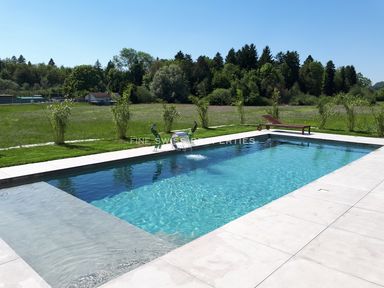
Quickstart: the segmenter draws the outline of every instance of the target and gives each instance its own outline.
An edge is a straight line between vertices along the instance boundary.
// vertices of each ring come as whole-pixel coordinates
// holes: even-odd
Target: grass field
[[[73,108],[69,127],[66,136],[66,140],[93,139],[100,139],[99,141],[79,143],[62,146],[47,146],[6,150],[0,150],[0,167],[48,160],[118,150],[135,147],[139,145],[128,141],[120,141],[115,139],[115,130],[110,107],[106,106],[94,106],[78,102]],[[46,104],[27,104],[25,105],[0,105],[0,148],[39,143],[52,142],[52,131],[47,114]],[[245,107],[247,125],[239,125],[239,117],[234,107],[228,106],[211,106],[209,112],[210,126],[227,125],[236,125],[211,129],[198,129],[195,136],[199,138],[233,133],[254,130],[256,125],[262,121],[261,115],[266,113],[267,107]],[[160,132],[163,128],[162,113],[162,104],[138,104],[131,107],[132,118],[129,129],[129,137],[146,137],[151,138],[150,127],[151,123],[157,123]],[[322,132],[371,136],[375,136],[375,125],[369,108],[360,108],[357,119],[356,132],[347,132],[345,115],[341,111],[330,119],[328,124]],[[280,106],[280,117],[284,122],[309,124],[313,126],[315,132],[318,121],[317,110],[315,106]],[[181,115],[174,125],[174,129],[183,129],[191,127],[194,120],[199,120],[194,105],[178,104],[177,109]]]

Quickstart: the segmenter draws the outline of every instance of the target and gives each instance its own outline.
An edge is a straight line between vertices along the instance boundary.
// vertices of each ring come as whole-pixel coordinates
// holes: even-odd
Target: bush
[[[275,118],[278,119],[279,117],[279,108],[278,106],[280,98],[280,91],[276,88],[274,88],[272,95],[272,106],[270,110],[267,110],[267,113],[271,115]]]
[[[209,103],[209,98],[208,96],[200,98],[199,98],[195,96],[190,96],[189,98],[192,103],[196,106],[199,117],[201,122],[201,126],[204,128],[208,128],[209,123],[208,112],[210,101]]]
[[[177,111],[175,106],[173,105],[169,105],[163,104],[163,116],[165,132],[169,133],[171,132],[173,123],[176,118],[180,117],[180,113]]]
[[[358,96],[355,96],[351,94],[347,94],[341,93],[336,96],[335,101],[338,104],[342,105],[344,108],[347,114],[347,127],[349,132],[354,131],[355,126],[356,122],[356,108],[359,106],[363,106],[368,105],[368,101],[365,99]]]
[[[234,103],[235,107],[236,106],[238,114],[239,114],[240,120],[240,124],[244,124],[245,122],[244,102],[244,99],[243,94],[241,89],[237,89],[236,93],[237,95],[237,99]]]
[[[230,89],[218,88],[208,95],[210,102],[210,104],[215,105],[231,105],[232,103],[232,96],[231,91]]]
[[[374,117],[376,126],[376,130],[379,137],[384,137],[384,108],[382,107],[375,109],[373,106],[372,110],[372,114]]]
[[[379,101],[384,101],[384,88],[382,88],[376,92],[376,100]]]
[[[326,123],[330,116],[334,113],[333,111],[334,103],[330,97],[322,96],[321,96],[318,101],[317,108],[318,108],[319,116],[319,125],[318,123],[319,129],[323,129],[324,128]]]
[[[140,103],[152,103],[156,101],[156,97],[144,86],[137,86],[137,92],[136,90],[137,96],[137,102]]]
[[[127,137],[127,133],[128,125],[130,118],[130,113],[129,109],[130,101],[130,96],[132,92],[132,85],[130,84],[124,91],[122,96],[116,99],[116,101],[115,105],[111,108],[113,116],[113,119],[116,126],[117,135],[119,139],[126,139]]]
[[[290,102],[291,105],[316,105],[318,101],[318,98],[315,96],[309,94],[305,94],[301,93],[299,95],[293,96]]]
[[[65,101],[52,104],[48,106],[50,122],[54,132],[54,144],[60,145],[65,143],[65,134],[69,121],[71,113],[72,104],[72,100],[65,100]]]

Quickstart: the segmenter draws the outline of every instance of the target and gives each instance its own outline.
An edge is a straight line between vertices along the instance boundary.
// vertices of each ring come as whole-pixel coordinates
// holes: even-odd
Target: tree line
[[[279,52],[274,56],[268,46],[263,49],[260,57],[254,44],[246,44],[238,50],[230,49],[224,58],[219,52],[214,57],[200,56],[194,61],[191,55],[179,51],[172,60],[155,58],[147,53],[129,48],[124,48],[103,67],[98,59],[94,65],[81,65],[71,68],[56,65],[52,58],[47,64],[32,64],[22,56],[0,59],[0,93],[22,95],[34,93],[49,97],[66,95],[71,98],[82,97],[90,92],[105,91],[116,92],[122,94],[129,87],[131,103],[146,103],[160,101],[171,103],[190,103],[192,95],[200,98],[208,97],[211,104],[232,105],[240,92],[245,105],[271,105],[274,90],[279,90],[281,103],[304,105],[317,103],[320,95],[333,96],[343,92],[363,97],[374,103],[375,99],[384,100],[384,91],[382,87],[377,91],[373,90],[371,81],[356,71],[353,65],[336,67],[331,59],[324,65],[309,55],[301,65],[299,52],[293,51]]]

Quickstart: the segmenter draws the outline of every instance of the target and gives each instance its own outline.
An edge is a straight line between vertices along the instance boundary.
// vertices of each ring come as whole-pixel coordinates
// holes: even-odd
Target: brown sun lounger
[[[291,124],[285,124],[281,122],[277,119],[273,117],[270,115],[263,115],[261,116],[269,122],[265,124],[267,130],[271,129],[269,128],[271,127],[288,128],[295,129],[299,129],[303,132],[301,133],[304,134],[305,129],[308,129],[308,134],[310,134],[310,130],[311,126],[309,125]]]

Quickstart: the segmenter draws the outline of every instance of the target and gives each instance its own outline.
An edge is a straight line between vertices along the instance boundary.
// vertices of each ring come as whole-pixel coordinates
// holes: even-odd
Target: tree
[[[282,74],[284,78],[286,88],[289,89],[297,82],[298,82],[299,78],[300,63],[299,54],[295,51],[288,51],[284,54],[279,54],[277,58],[279,59],[280,64],[279,66]]]
[[[48,63],[49,66],[55,67],[56,65],[53,59],[51,57]]]
[[[323,82],[323,93],[326,95],[331,96],[334,94],[335,90],[335,85],[334,81],[335,75],[335,66],[333,62],[332,61],[328,61],[326,65],[325,70]]]
[[[235,50],[233,49],[235,48],[231,48],[228,53],[225,59],[225,63],[229,63],[235,65],[237,65],[238,64]]]
[[[174,59],[177,60],[181,61],[185,59],[184,57],[185,57],[182,51],[180,51],[175,55]]]
[[[186,102],[186,98],[188,94],[187,83],[183,73],[180,67],[175,64],[171,64],[171,65],[160,68],[156,73],[150,86],[151,92],[157,97],[167,102]]]
[[[263,50],[263,51],[259,60],[258,65],[259,68],[263,66],[264,64],[269,63],[273,64],[274,62],[272,54],[270,49],[269,46],[266,46]]]
[[[355,69],[353,65],[349,66],[346,66],[345,69],[345,81],[347,90],[349,91],[349,89],[353,86],[357,84],[357,74]]]
[[[25,64],[26,62],[26,60],[23,55],[20,55],[17,60],[17,63],[20,64]]]
[[[72,94],[76,94],[83,97],[85,93],[90,92],[94,92],[104,90],[105,87],[101,87],[101,79],[99,71],[94,67],[90,65],[81,65],[75,67],[70,75],[66,78],[65,83],[65,89],[67,93]]]
[[[141,64],[144,70],[147,71],[150,67],[154,60],[154,58],[149,54],[141,51],[137,51],[131,48],[123,48],[120,52],[120,54],[116,56],[113,57],[114,62],[116,66],[120,69],[125,70],[130,70],[134,64]]]
[[[320,62],[309,59],[308,60],[309,56],[300,69],[299,74],[299,81],[301,89],[304,93],[308,93],[312,95],[319,96],[322,91],[322,83],[324,71],[323,65]]]
[[[219,52],[218,51],[212,61],[213,63],[213,68],[217,70],[218,70],[222,69],[224,65],[224,61],[223,58]]]
[[[372,82],[369,78],[365,77],[364,76],[362,73],[357,73],[357,82],[359,86],[366,87],[370,87],[372,86]]]
[[[257,67],[257,53],[255,45],[253,44],[250,45],[246,44],[236,53],[237,62],[241,69],[247,69],[245,70],[256,69]]]
[[[277,87],[281,90],[284,85],[284,80],[280,70],[270,63],[267,63],[262,66],[260,70],[260,75],[261,81],[260,85],[261,95],[268,98],[271,98],[273,90]]]

